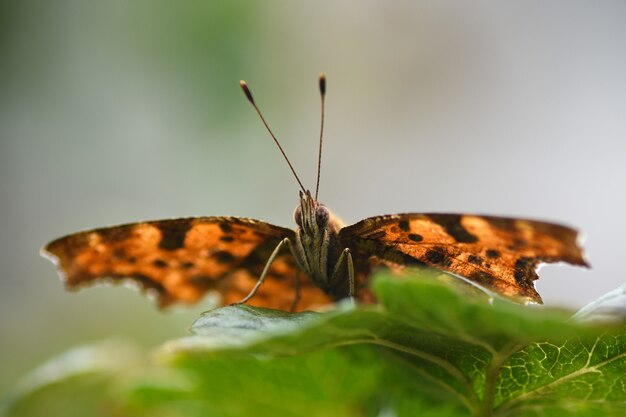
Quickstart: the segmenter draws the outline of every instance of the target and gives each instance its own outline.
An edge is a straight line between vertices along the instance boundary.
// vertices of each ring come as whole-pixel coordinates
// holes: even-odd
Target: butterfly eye
[[[316,222],[319,228],[324,227],[328,224],[330,214],[328,209],[324,206],[318,206],[316,210]]]
[[[302,226],[301,211],[301,207],[299,206],[297,206],[294,212],[294,218],[297,225],[301,227]]]

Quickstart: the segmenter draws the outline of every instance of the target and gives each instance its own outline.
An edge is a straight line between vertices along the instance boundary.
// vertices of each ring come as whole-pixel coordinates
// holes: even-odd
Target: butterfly
[[[299,311],[322,306],[350,296],[365,303],[375,301],[367,286],[372,270],[380,266],[396,269],[415,266],[427,266],[452,273],[515,302],[543,302],[534,287],[539,263],[565,262],[588,267],[577,241],[578,231],[566,226],[534,220],[467,214],[415,213],[375,216],[346,227],[325,205],[318,202],[326,88],[326,78],[323,73],[319,79],[322,115],[320,135],[316,191],[314,195],[303,186],[288,158],[261,113],[246,83],[241,80],[241,87],[285,158],[300,187],[299,202],[294,214],[296,229],[290,229],[251,219],[236,217],[200,217],[142,222],[79,232],[54,240],[42,249],[42,254],[55,262],[68,290],[101,281],[116,283],[129,280],[156,297],[161,308],[177,302],[194,304],[213,291],[219,294],[224,304],[240,303],[285,310]]]

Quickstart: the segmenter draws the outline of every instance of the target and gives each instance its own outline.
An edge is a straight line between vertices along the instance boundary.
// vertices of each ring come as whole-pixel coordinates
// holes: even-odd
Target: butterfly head
[[[330,212],[326,206],[319,204],[317,200],[312,196],[309,190],[305,192],[300,191],[300,204],[296,208],[294,214],[295,221],[305,234],[314,235],[319,231],[327,227],[330,220]]]

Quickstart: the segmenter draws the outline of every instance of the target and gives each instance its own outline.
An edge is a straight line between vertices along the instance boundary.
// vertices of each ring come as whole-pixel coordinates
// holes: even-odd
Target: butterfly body
[[[300,268],[306,273],[313,283],[334,299],[339,299],[352,296],[354,291],[353,284],[351,289],[349,275],[354,272],[349,270],[347,254],[342,255],[347,248],[342,246],[338,236],[339,230],[343,227],[343,223],[330,212],[325,206],[318,203],[309,192],[304,193],[300,192],[300,204],[296,209],[294,215],[297,226],[295,232],[295,240],[291,246],[293,254]]]

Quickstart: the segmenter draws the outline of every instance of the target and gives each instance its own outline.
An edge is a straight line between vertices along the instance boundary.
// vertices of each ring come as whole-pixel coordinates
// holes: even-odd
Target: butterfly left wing
[[[67,287],[73,289],[99,281],[112,282],[131,281],[156,295],[161,307],[175,302],[192,303],[199,301],[209,290],[218,292],[225,303],[237,302],[247,295],[257,282],[273,250],[282,239],[295,237],[292,230],[250,219],[231,217],[198,217],[129,224],[77,233],[55,240],[44,247],[42,253],[57,265]],[[265,282],[248,304],[288,310],[293,303],[299,270],[291,253],[285,248],[274,261]],[[301,296],[298,310],[331,302],[325,294],[315,286],[302,274],[299,284]]]
[[[530,301],[541,303],[541,299],[532,282],[538,278],[536,270],[540,263],[565,262],[576,265],[588,266],[577,243],[577,231],[566,226],[531,220],[473,215],[445,214],[426,214],[410,213],[369,218],[340,230],[339,237],[344,247],[349,247],[358,258],[365,257],[401,266],[422,265],[429,266],[459,275],[508,298],[518,301]]]

